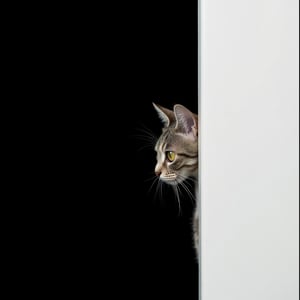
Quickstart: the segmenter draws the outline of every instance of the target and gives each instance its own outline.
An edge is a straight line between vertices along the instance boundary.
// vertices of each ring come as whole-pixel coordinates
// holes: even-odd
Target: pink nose
[[[155,171],[156,176],[160,177],[159,176],[161,175],[161,171]]]

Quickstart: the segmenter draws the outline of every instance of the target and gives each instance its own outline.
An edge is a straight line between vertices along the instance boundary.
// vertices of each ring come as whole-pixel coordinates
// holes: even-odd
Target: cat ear
[[[174,111],[176,119],[176,127],[177,131],[193,139],[196,139],[198,135],[198,117],[182,105],[176,104],[174,107]]]
[[[175,121],[175,116],[173,111],[163,107],[157,104],[153,103],[152,103],[155,109],[158,113],[159,116],[165,127],[168,127],[170,124],[171,123]]]

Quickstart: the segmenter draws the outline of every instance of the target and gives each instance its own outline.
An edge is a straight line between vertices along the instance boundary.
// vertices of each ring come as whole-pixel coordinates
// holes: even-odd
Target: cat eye
[[[174,161],[176,156],[175,152],[171,151],[167,151],[166,154],[166,156],[169,162],[173,162]]]

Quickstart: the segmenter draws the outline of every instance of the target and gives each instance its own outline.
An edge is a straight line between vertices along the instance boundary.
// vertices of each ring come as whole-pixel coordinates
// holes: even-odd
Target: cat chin
[[[163,182],[169,185],[170,185],[174,186],[178,184],[175,180],[162,180]]]
[[[161,177],[161,181],[162,181],[167,184],[175,186],[182,182],[183,181],[177,178],[178,177],[169,178]]]

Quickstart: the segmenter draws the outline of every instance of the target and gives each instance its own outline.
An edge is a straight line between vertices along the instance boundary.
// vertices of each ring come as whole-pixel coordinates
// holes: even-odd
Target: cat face
[[[162,132],[156,143],[155,148],[157,155],[157,162],[155,168],[155,173],[162,181],[172,185],[176,185],[189,177],[197,177],[198,169],[198,117],[180,104],[175,105],[173,111],[167,109],[155,104],[153,104],[158,114],[164,125]]]

